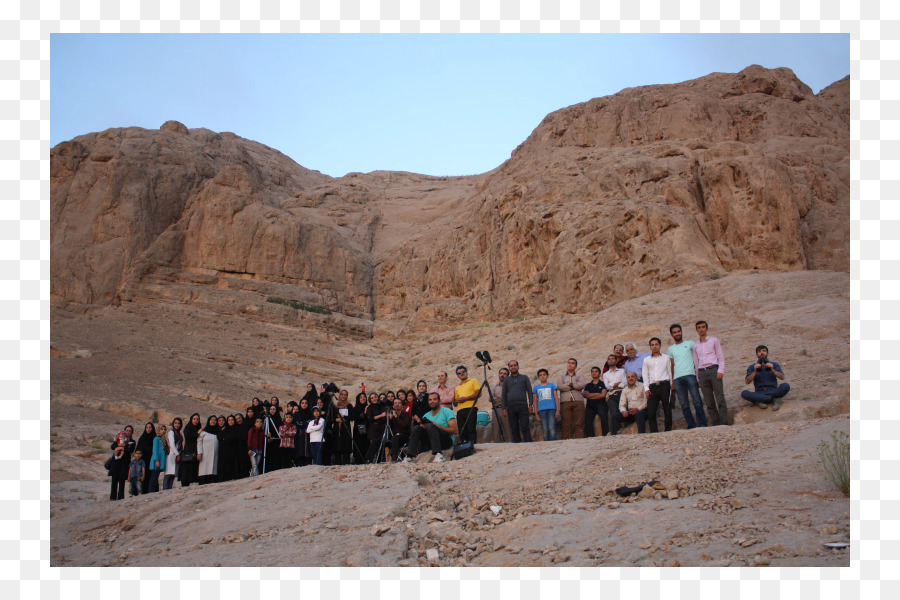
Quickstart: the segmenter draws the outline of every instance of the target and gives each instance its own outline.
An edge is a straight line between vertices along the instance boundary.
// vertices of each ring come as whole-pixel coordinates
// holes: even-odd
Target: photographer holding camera
[[[396,398],[390,411],[389,416],[390,425],[393,436],[391,442],[391,453],[393,462],[399,462],[400,452],[402,447],[408,444],[411,432],[411,417],[410,413],[404,410],[403,405],[400,399]]]
[[[746,390],[741,392],[741,397],[762,409],[766,408],[772,403],[772,410],[779,410],[782,398],[790,391],[790,385],[786,383],[778,384],[778,380],[784,380],[784,374],[779,364],[768,359],[768,348],[764,345],[759,345],[756,349],[757,361],[748,367],[745,383],[749,384],[753,382],[755,390],[751,392]]]

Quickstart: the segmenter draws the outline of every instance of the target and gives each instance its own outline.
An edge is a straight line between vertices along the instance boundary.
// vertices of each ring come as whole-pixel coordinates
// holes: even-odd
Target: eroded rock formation
[[[815,94],[789,70],[752,66],[737,74],[714,74],[685,83],[635,88],[556,111],[547,117],[501,167],[480,176],[447,178],[384,171],[333,178],[305,169],[277,151],[229,133],[218,134],[169,121],[158,132],[129,127],[86,135],[56,146],[51,153],[51,295],[55,306],[115,303],[149,297],[165,297],[306,327],[324,327],[358,335],[395,334],[407,328],[431,329],[466,319],[485,320],[540,313],[596,311],[629,297],[709,278],[715,271],[755,268],[767,270],[849,270],[849,77]],[[328,316],[264,302],[267,295],[321,305],[334,312]]]

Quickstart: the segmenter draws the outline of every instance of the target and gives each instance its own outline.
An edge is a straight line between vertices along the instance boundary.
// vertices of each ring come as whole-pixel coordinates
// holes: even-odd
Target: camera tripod
[[[508,441],[508,440],[500,413],[496,405],[492,390],[488,380],[487,371],[489,362],[492,362],[489,353],[485,351],[480,353],[476,353],[476,355],[482,362],[484,373],[484,379],[479,392],[479,397],[482,390],[487,387],[489,398],[495,418],[496,418],[503,443]],[[473,407],[477,406],[477,401],[476,403]]]
[[[392,409],[388,408],[385,413],[385,428],[376,453],[373,464],[378,464],[386,447],[387,441],[393,436],[390,425],[390,414]]]
[[[267,400],[264,405],[266,409],[265,416],[265,441],[263,449],[263,457],[262,474],[265,474],[266,470],[267,451],[270,434],[270,423],[272,429],[275,429],[277,433],[274,423],[271,419],[271,417],[268,413],[268,406],[270,405]]]

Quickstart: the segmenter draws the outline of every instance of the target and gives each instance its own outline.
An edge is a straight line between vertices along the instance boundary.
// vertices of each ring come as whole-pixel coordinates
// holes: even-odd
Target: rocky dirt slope
[[[55,566],[449,566],[814,566],[847,566],[849,551],[827,549],[824,543],[850,540],[849,501],[825,480],[813,456],[815,444],[834,430],[848,430],[846,417],[805,422],[723,427],[640,436],[635,435],[522,445],[484,445],[471,458],[439,464],[295,468],[248,480],[174,490],[113,503],[102,500],[102,483],[69,482],[53,485],[51,562]],[[621,498],[612,490],[658,480],[663,489]]]
[[[438,334],[408,334],[401,340],[355,340],[319,330],[302,330],[171,302],[143,301],[81,314],[54,311],[51,332],[51,515],[53,564],[387,565],[392,564],[677,564],[847,565],[848,553],[831,551],[820,544],[849,539],[849,503],[819,473],[811,451],[833,431],[849,429],[849,281],[846,273],[804,271],[793,273],[745,272],[631,299],[596,314],[475,323]],[[332,381],[352,391],[363,381],[373,390],[407,388],[421,377],[433,384],[436,371],[465,363],[475,372],[474,351],[489,348],[498,364],[517,357],[529,375],[543,365],[557,373],[571,354],[585,367],[598,363],[616,341],[635,340],[642,349],[652,334],[666,339],[667,324],[677,320],[687,327],[701,317],[723,341],[727,368],[725,387],[734,427],[686,431],[676,409],[676,431],[665,434],[520,445],[482,445],[475,457],[444,466],[309,468],[274,473],[258,480],[182,490],[108,504],[108,481],[101,467],[113,435],[128,422],[139,429],[145,421],[168,422],[176,415],[229,413],[243,410],[253,395],[298,400],[308,382]],[[780,411],[760,410],[738,399],[743,373],[758,343],[768,343],[793,388]],[[666,488],[663,498],[619,502],[608,490],[657,478]]]

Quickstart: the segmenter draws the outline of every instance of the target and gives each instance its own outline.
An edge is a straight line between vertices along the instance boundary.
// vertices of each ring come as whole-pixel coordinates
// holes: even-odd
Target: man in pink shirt
[[[692,353],[697,375],[698,382],[708,414],[708,421],[710,426],[729,424],[727,403],[725,399],[723,382],[724,372],[724,358],[719,339],[707,336],[708,328],[707,322],[702,320],[697,322],[695,326],[699,336],[699,340],[695,342]]]
[[[440,401],[440,406],[448,408],[452,410],[455,388],[447,385],[447,373],[441,370],[438,374],[438,385],[432,388],[429,393],[437,393]]]

